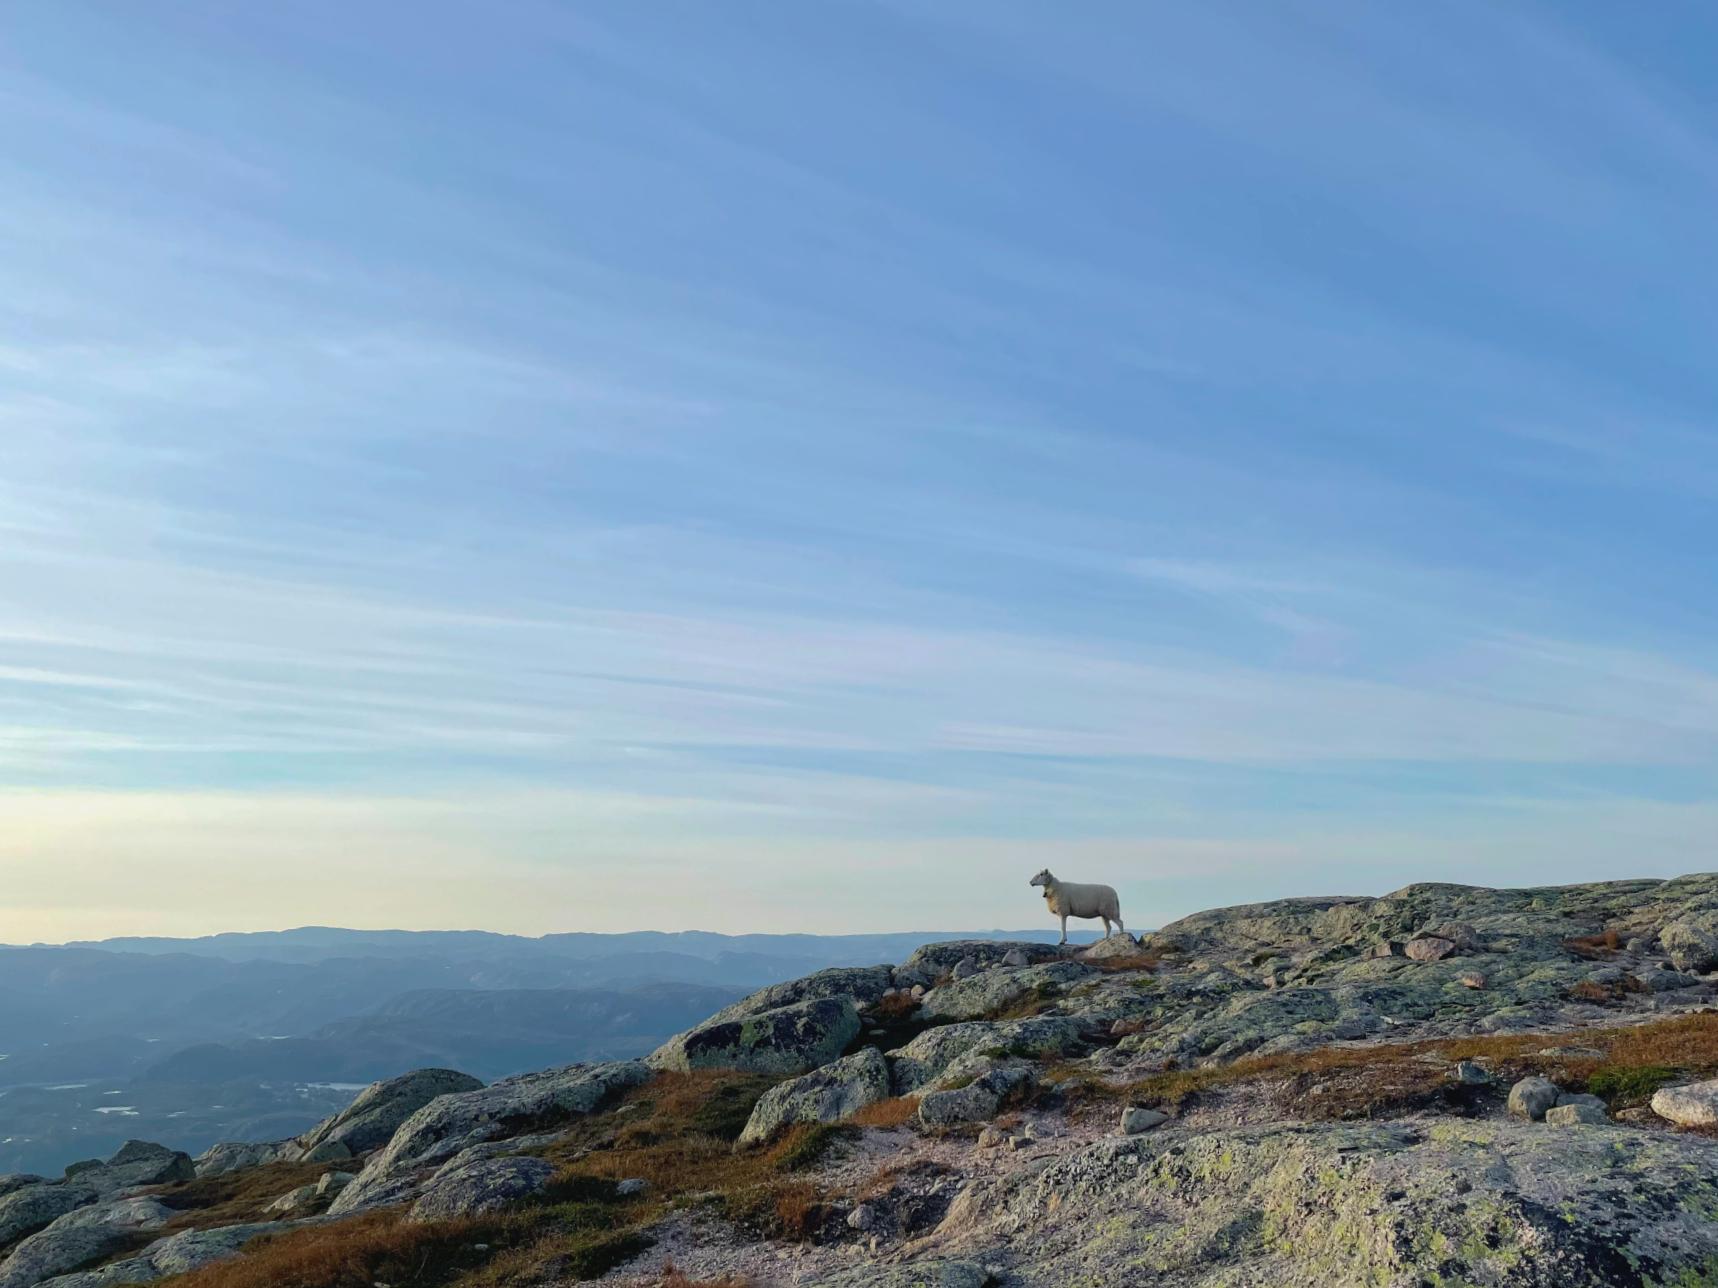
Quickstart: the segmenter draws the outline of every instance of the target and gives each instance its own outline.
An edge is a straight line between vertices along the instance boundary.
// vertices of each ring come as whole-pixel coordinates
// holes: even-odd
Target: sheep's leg
[[[1125,932],[1125,927],[1119,913],[1115,916],[1115,924],[1118,932]]]
[[[1060,945],[1067,945],[1067,933],[1066,929],[1067,917],[1066,913],[1060,915],[1061,934]]]
[[[1107,940],[1111,933],[1111,924],[1108,917],[1100,914],[1100,919],[1102,922],[1104,930],[1104,936]]]

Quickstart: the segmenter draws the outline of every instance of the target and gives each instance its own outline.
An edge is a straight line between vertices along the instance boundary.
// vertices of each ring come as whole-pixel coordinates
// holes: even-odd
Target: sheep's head
[[[1055,879],[1049,869],[1043,869],[1029,881],[1029,886],[1042,886],[1047,888],[1053,883]]]

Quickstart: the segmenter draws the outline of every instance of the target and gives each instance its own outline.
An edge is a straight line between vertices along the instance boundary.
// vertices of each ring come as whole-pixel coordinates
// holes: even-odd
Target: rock
[[[205,1230],[187,1230],[152,1243],[138,1256],[108,1263],[96,1269],[52,1278],[43,1282],[40,1288],[114,1288],[118,1285],[149,1283],[168,1276],[184,1274],[237,1255],[253,1238],[293,1228],[290,1222],[244,1224]]]
[[[310,1164],[349,1161],[353,1156],[352,1150],[341,1140],[325,1139],[298,1154],[296,1161]]]
[[[331,1171],[323,1174],[315,1184],[316,1193],[321,1197],[338,1193],[357,1178],[354,1173],[339,1171]]]
[[[994,1116],[1008,1096],[1030,1085],[1035,1079],[1034,1070],[1021,1066],[1003,1066],[991,1070],[964,1087],[929,1092],[920,1098],[918,1117],[923,1126],[938,1128],[982,1121]]]
[[[1636,977],[1646,990],[1653,993],[1670,992],[1702,985],[1702,981],[1690,974],[1681,971],[1658,968],[1652,968],[1640,972]]]
[[[859,1231],[867,1231],[873,1229],[878,1223],[876,1211],[870,1204],[861,1202],[852,1209],[847,1216],[846,1223],[850,1228]]]
[[[959,940],[926,945],[913,952],[893,973],[894,983],[902,986],[923,985],[928,988],[967,957],[981,967],[998,966],[1010,954],[1026,958],[1026,965],[1062,959],[1070,955],[1073,950],[1050,944],[1026,941]]]
[[[0,1198],[25,1188],[46,1183],[46,1178],[35,1174],[23,1173],[0,1174]]]
[[[97,1196],[95,1189],[80,1183],[41,1182],[34,1184],[25,1184],[0,1197],[0,1249],[42,1229],[61,1216],[94,1202]]]
[[[1706,912],[1683,918],[1668,924],[1659,934],[1660,943],[1676,970],[1705,973],[1718,969],[1718,913]]]
[[[646,1192],[649,1188],[649,1183],[645,1178],[633,1177],[622,1179],[616,1186],[616,1196],[623,1198],[638,1196]]]
[[[412,1207],[408,1219],[417,1223],[490,1214],[544,1191],[553,1179],[556,1167],[542,1158],[516,1156],[512,1157],[466,1159],[457,1156],[436,1173]]]
[[[978,1147],[982,1149],[992,1149],[1001,1147],[1009,1142],[1010,1138],[1008,1133],[993,1126],[986,1126],[979,1134],[977,1141]]]
[[[968,956],[961,959],[953,968],[951,972],[952,978],[957,981],[967,979],[978,973],[980,968],[975,957]]]
[[[384,1146],[408,1117],[438,1096],[479,1090],[485,1085],[480,1080],[458,1071],[429,1067],[371,1084],[340,1112],[322,1122],[297,1139],[299,1161],[339,1161]],[[324,1146],[340,1145],[345,1152],[331,1152]]]
[[[1170,1116],[1160,1111],[1146,1107],[1129,1106],[1121,1110],[1120,1129],[1122,1134],[1128,1136],[1136,1135],[1152,1129],[1167,1121]]]
[[[1583,1093],[1574,1093],[1562,1091],[1556,1103],[1558,1107],[1577,1106],[1595,1107],[1604,1111],[1607,1107],[1606,1102],[1599,1096]]]
[[[355,1181],[338,1195],[328,1211],[335,1216],[398,1201],[410,1190],[410,1173],[483,1143],[507,1139],[591,1113],[621,1091],[645,1082],[652,1071],[643,1061],[577,1065],[504,1079],[482,1089],[437,1097],[411,1115],[382,1149],[372,1156]]]
[[[824,999],[848,999],[858,1008],[873,1006],[892,985],[895,969],[885,965],[867,967],[835,967],[816,972],[811,975],[766,987],[719,1011],[700,1027],[726,1022],[800,1003]]]
[[[854,1054],[767,1090],[757,1103],[739,1139],[743,1144],[765,1140],[785,1125],[792,1123],[830,1123],[846,1119],[863,1107],[886,1098],[891,1094],[890,1075],[886,1060],[878,1049],[867,1046]]]
[[[1138,955],[1140,951],[1139,943],[1132,935],[1125,931],[1118,930],[1092,944],[1077,955],[1082,959],[1097,960],[1133,957]]]
[[[1491,1083],[1491,1076],[1485,1069],[1472,1061],[1463,1060],[1457,1063],[1455,1070],[1456,1080],[1465,1085],[1485,1085]]]
[[[213,1176],[236,1170],[258,1166],[278,1161],[284,1157],[288,1149],[295,1147],[296,1142],[289,1140],[268,1142],[222,1142],[210,1147],[194,1159],[194,1170],[197,1177]]]
[[[1457,944],[1448,939],[1436,936],[1425,936],[1409,940],[1404,948],[1405,955],[1410,959],[1428,962],[1441,960],[1458,952]]]
[[[266,1206],[264,1211],[273,1214],[292,1214],[304,1211],[314,1205],[321,1196],[317,1183],[313,1182],[297,1187],[275,1199]]]
[[[1425,932],[1422,937],[1444,939],[1450,942],[1461,952],[1471,952],[1481,948],[1481,941],[1472,924],[1459,921],[1443,923]]]
[[[1001,965],[1012,967],[1022,967],[1030,964],[1030,960],[1025,952],[1017,947],[1013,947],[1001,959]]]
[[[152,1197],[131,1197],[82,1207],[67,1213],[18,1244],[0,1267],[0,1288],[30,1288],[49,1278],[81,1269],[131,1245],[139,1232],[161,1228],[176,1213]]]
[[[1718,1079],[1677,1086],[1662,1088],[1655,1093],[1650,1102],[1651,1108],[1658,1116],[1685,1127],[1718,1127]]]
[[[951,1024],[927,1030],[891,1053],[893,1091],[898,1095],[912,1094],[943,1076],[956,1062],[968,1056],[992,1051],[1001,1056],[1039,1059],[1067,1055],[1081,1044],[1081,1027],[1075,1020],[1063,1017],[1037,1017],[1014,1021],[987,1021]]]
[[[1438,1120],[1428,1122],[1294,1124],[1212,1130],[1165,1142],[1110,1136],[1058,1158],[1040,1170],[977,1180],[957,1199],[937,1233],[937,1247],[1007,1245],[1010,1283],[1036,1288],[1067,1284],[1252,1285],[1514,1285],[1523,1288],[1615,1288],[1624,1284],[1698,1282],[1718,1260],[1718,1224],[1707,1215],[1718,1188],[1711,1177],[1710,1142],[1663,1132],[1632,1132],[1624,1147],[1613,1130],[1555,1130],[1508,1120]]]
[[[672,1038],[648,1057],[650,1067],[663,1070],[724,1069],[787,1075],[801,1074],[835,1060],[860,1031],[861,1025],[854,1002],[845,996],[812,999],[726,1021],[708,1023]]]
[[[1575,1104],[1559,1104],[1545,1111],[1544,1122],[1552,1126],[1571,1126],[1589,1124],[1607,1124],[1610,1120],[1604,1107],[1581,1103]]]
[[[1092,968],[1075,961],[1059,961],[1025,967],[987,970],[931,990],[923,1001],[923,1014],[928,1018],[950,1021],[978,1020],[991,1016],[1032,996],[1052,997],[1070,985],[1093,974]]]
[[[925,985],[921,984],[914,984],[910,990],[910,995],[916,1000],[921,1000],[926,994],[927,990]]]
[[[1509,1113],[1517,1117],[1535,1121],[1542,1120],[1547,1110],[1556,1105],[1561,1093],[1555,1084],[1542,1077],[1531,1076],[1518,1081],[1510,1090],[1507,1105]]]
[[[1488,980],[1486,974],[1475,971],[1468,971],[1459,976],[1459,982],[1465,987],[1476,990],[1481,990],[1487,987]]]
[[[101,1195],[111,1195],[145,1186],[164,1184],[195,1179],[195,1164],[189,1155],[153,1142],[129,1140],[105,1162],[80,1167],[76,1174],[78,1181],[93,1186]]]
[[[1402,941],[1392,940],[1383,940],[1374,945],[1367,955],[1373,959],[1382,958],[1405,957],[1405,949]]]

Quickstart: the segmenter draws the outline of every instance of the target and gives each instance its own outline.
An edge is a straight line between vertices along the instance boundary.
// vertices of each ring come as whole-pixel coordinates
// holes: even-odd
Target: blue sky
[[[853,930],[1036,924],[1032,871],[1114,882],[1139,926],[1215,904],[1304,892],[1381,892],[1418,879],[1520,884],[1708,869],[1718,818],[1718,584],[1714,580],[1718,153],[1713,12],[1701,4],[1026,4],[83,3],[25,0],[0,31],[0,850],[8,887],[0,941],[325,923],[518,929]]]

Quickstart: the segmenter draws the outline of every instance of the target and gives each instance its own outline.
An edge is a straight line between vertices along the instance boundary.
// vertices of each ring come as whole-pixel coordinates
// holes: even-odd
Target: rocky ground
[[[1137,941],[1120,935],[1083,950],[978,941],[929,945],[898,965],[829,970],[753,994],[639,1061],[573,1066],[485,1086],[448,1070],[425,1070],[372,1087],[344,1112],[294,1141],[218,1146],[197,1160],[143,1143],[55,1179],[0,1176],[0,1288],[90,1288],[151,1281],[191,1288],[348,1288],[569,1283],[811,1285],[1679,1285],[1718,1283],[1718,960],[1718,874],[1511,892],[1422,884],[1379,898],[1294,899],[1197,914]]]

